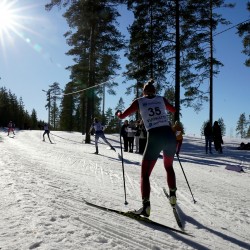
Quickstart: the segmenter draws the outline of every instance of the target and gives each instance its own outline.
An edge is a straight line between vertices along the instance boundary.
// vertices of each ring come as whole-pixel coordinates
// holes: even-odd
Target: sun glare
[[[32,7],[26,6],[20,6],[20,4],[18,0],[0,0],[0,46],[3,50],[4,49],[11,44],[13,44],[15,40],[16,36],[23,38],[23,31],[29,31],[29,30],[25,23],[29,20],[30,22],[31,18],[31,17],[26,14],[26,10]]]
[[[15,10],[12,9],[12,4],[9,3],[8,5],[6,1],[1,1],[0,4],[0,35],[2,36],[4,32],[9,32],[9,31],[14,29],[17,24],[17,18],[15,15]]]

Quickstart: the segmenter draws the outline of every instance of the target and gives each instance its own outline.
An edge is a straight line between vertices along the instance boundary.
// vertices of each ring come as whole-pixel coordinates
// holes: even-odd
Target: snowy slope
[[[122,164],[118,157],[119,149],[119,135],[107,135],[107,137],[116,148],[117,152],[107,149],[107,145],[100,144],[100,155],[92,154],[95,150],[94,144],[82,144],[84,137],[79,133],[52,131],[51,138],[54,143],[42,142],[42,131],[19,131],[14,138],[8,138],[5,132],[0,132],[0,202],[0,250],[27,249],[65,249],[69,250],[86,249],[197,249],[250,249],[250,151],[235,150],[241,140],[225,140],[223,156],[214,152],[212,156],[204,154],[204,139],[185,136],[180,159],[196,201],[196,205],[194,203],[179,163],[176,158],[174,164],[177,179],[179,211],[185,225],[185,230],[195,237],[192,237],[165,230],[115,214],[97,209],[86,205],[82,197],[97,204],[125,211],[141,207],[140,186],[140,167],[141,155],[124,152],[124,161],[126,190],[128,205],[124,205],[125,200],[123,183]],[[170,206],[161,188],[166,186],[166,177],[163,166],[162,159],[159,158],[151,176],[151,219],[171,227],[178,229]],[[228,165],[233,166],[241,164],[245,172],[239,173],[224,169]]]

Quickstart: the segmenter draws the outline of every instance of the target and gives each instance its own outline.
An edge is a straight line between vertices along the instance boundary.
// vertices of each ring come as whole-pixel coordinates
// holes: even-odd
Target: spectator
[[[123,125],[122,125],[120,134],[123,138],[124,148],[124,152],[128,152],[128,130],[127,132],[128,124],[128,120],[125,120]]]
[[[176,121],[173,127],[173,130],[176,136],[176,143],[177,141],[176,152],[176,153],[178,157],[182,144],[183,140],[183,136],[184,132],[182,124],[178,121]]]
[[[221,128],[219,124],[218,125],[218,121],[215,121],[213,127],[213,137],[215,149],[218,153],[222,154],[223,152],[222,147],[223,141],[222,137]]]
[[[134,123],[132,119],[129,123],[128,127],[127,128],[128,133],[127,131],[128,142],[129,152],[133,153],[134,143],[135,131],[136,133]]]
[[[207,122],[207,123],[204,129],[205,142],[205,146],[206,154],[208,153],[208,149],[209,149],[209,153],[212,154],[212,150],[211,146],[213,139],[213,132],[212,127],[210,122]]]

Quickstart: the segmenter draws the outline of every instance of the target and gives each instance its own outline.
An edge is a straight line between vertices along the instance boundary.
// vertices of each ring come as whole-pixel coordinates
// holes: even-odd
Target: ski
[[[115,213],[132,219],[150,224],[151,225],[164,229],[174,231],[174,232],[190,236],[192,236],[192,235],[184,231],[179,230],[165,225],[152,220],[142,216],[134,214],[133,211],[130,211],[126,212],[110,208],[105,207],[100,205],[95,204],[84,199],[83,200],[87,205],[100,209],[104,211]]]
[[[176,208],[176,206],[171,206],[173,210],[174,216],[179,227],[179,228],[183,229],[182,221],[181,220]],[[163,189],[164,193],[169,200],[170,197],[166,189],[164,187]]]

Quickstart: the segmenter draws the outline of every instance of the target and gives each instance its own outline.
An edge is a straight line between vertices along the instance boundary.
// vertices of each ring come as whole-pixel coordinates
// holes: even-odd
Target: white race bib
[[[146,97],[139,98],[138,100],[140,111],[146,130],[148,130],[152,128],[164,126],[168,126],[169,124],[164,101],[163,97],[159,96],[155,96],[155,97],[150,99]]]

